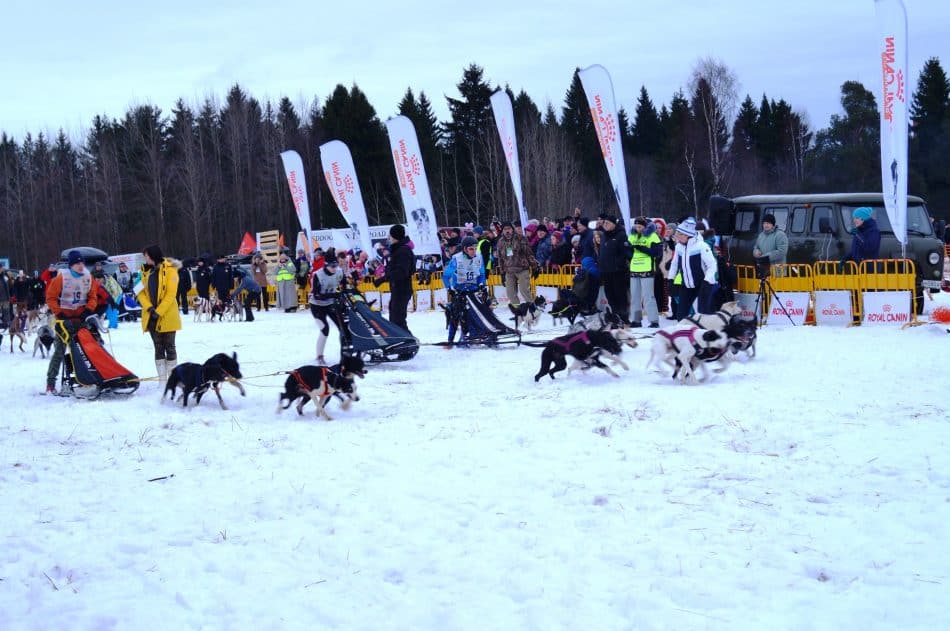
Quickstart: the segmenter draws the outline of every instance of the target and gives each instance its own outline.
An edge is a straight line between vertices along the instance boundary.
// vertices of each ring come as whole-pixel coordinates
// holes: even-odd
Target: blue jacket
[[[864,260],[879,258],[881,235],[875,218],[869,218],[854,232],[851,247],[851,252],[849,258],[857,264]]]
[[[461,252],[452,256],[445,268],[443,274],[443,281],[446,288],[464,291],[470,291],[485,283],[485,277],[484,264],[480,254],[476,254],[475,257],[468,257],[466,253]],[[467,277],[475,277],[465,280],[457,278],[461,260],[461,265],[468,268],[462,272]]]
[[[232,299],[245,290],[250,293],[262,291],[260,285],[252,278],[251,274],[240,268],[237,268],[236,275],[239,279],[239,284],[238,286],[231,295]]]

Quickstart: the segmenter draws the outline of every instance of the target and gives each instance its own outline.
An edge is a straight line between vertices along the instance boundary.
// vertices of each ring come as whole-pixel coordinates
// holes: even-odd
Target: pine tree
[[[917,87],[913,95],[910,111],[912,134],[910,146],[910,187],[926,197],[931,212],[942,212],[945,218],[950,217],[946,209],[950,207],[950,83],[937,58],[931,58],[926,63],[918,79]]]
[[[471,63],[464,71],[462,80],[456,86],[462,98],[446,97],[452,119],[443,125],[447,154],[451,171],[445,174],[445,180],[451,183],[450,189],[455,194],[447,193],[446,198],[453,207],[456,222],[460,224],[465,220],[477,220],[483,203],[478,177],[483,172],[481,168],[491,157],[486,153],[497,144],[497,140],[487,136],[493,132],[494,122],[492,118],[490,98],[494,90],[483,78],[483,68]],[[488,145],[490,139],[495,141],[495,145]],[[488,214],[492,209],[485,209]]]
[[[875,96],[858,81],[846,81],[841,88],[841,104],[845,115],[832,114],[830,128],[820,131],[816,136],[815,149],[810,159],[812,178],[812,188],[817,191],[870,191],[881,190],[880,169],[879,116]]]
[[[586,95],[579,77],[579,69],[575,69],[571,84],[565,96],[560,123],[560,127],[581,166],[582,172],[595,188],[595,208],[584,209],[590,214],[595,214],[614,198],[613,190],[603,158]]]
[[[638,99],[631,131],[631,154],[641,156],[649,156],[657,154],[661,150],[662,132],[659,115],[645,87],[642,86]]]

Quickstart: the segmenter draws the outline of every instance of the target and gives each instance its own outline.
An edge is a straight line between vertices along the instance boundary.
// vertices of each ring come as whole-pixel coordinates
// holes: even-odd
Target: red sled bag
[[[125,395],[134,392],[139,386],[139,378],[116,361],[106,350],[100,341],[86,328],[82,327],[72,335],[67,334],[66,344],[68,353],[63,364],[63,390],[72,392],[74,396],[85,398],[97,398],[104,393]]]

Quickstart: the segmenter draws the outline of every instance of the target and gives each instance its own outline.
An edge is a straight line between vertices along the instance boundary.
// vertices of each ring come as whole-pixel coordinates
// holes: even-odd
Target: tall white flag
[[[359,244],[365,252],[372,255],[373,249],[365,207],[351,154],[346,144],[338,140],[333,140],[320,146],[321,163],[328,186],[334,199],[354,237],[352,241]]]
[[[877,44],[881,66],[881,129],[880,133],[882,185],[886,211],[896,238],[902,245],[902,257],[907,240],[906,218],[907,212],[908,130],[908,115],[906,85],[908,52],[907,19],[903,0],[875,0],[875,5],[879,36]]]
[[[413,244],[413,249],[416,254],[441,254],[441,249],[430,191],[416,133],[411,120],[404,116],[397,116],[386,121],[386,126],[389,137],[395,169],[407,218],[407,232]]]
[[[595,128],[619,209],[624,222],[624,228],[628,231],[632,228],[629,197],[617,111],[612,83],[608,71],[601,65],[592,65],[578,73],[588,101]]]
[[[498,90],[490,98],[496,124],[508,167],[517,204],[519,216],[522,226],[527,226],[529,218],[523,200],[523,193],[521,181],[519,159],[512,103],[507,93],[503,90]]]
[[[296,213],[302,230],[305,235],[309,235],[311,231],[310,213],[302,160],[299,154],[293,150],[288,150],[280,154],[289,186]],[[308,257],[312,254],[309,240],[305,240],[305,245]]]

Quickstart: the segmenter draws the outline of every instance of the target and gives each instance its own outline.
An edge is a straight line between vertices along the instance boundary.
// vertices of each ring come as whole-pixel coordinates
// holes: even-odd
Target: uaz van
[[[717,234],[729,236],[727,240],[728,253],[733,263],[754,265],[752,253],[755,240],[761,229],[762,217],[767,214],[775,215],[777,227],[786,233],[789,243],[787,263],[813,263],[820,260],[839,261],[850,253],[852,236],[849,231],[853,227],[852,214],[857,207],[870,206],[881,233],[880,258],[901,258],[901,245],[894,235],[884,206],[883,195],[879,193],[837,193],[827,194],[752,195],[733,198],[714,196],[710,198],[710,221]],[[915,196],[907,196],[907,241],[904,258],[914,260],[917,276],[917,294],[920,299],[921,287],[939,292],[943,273],[943,243],[934,234],[930,217],[923,199]]]

